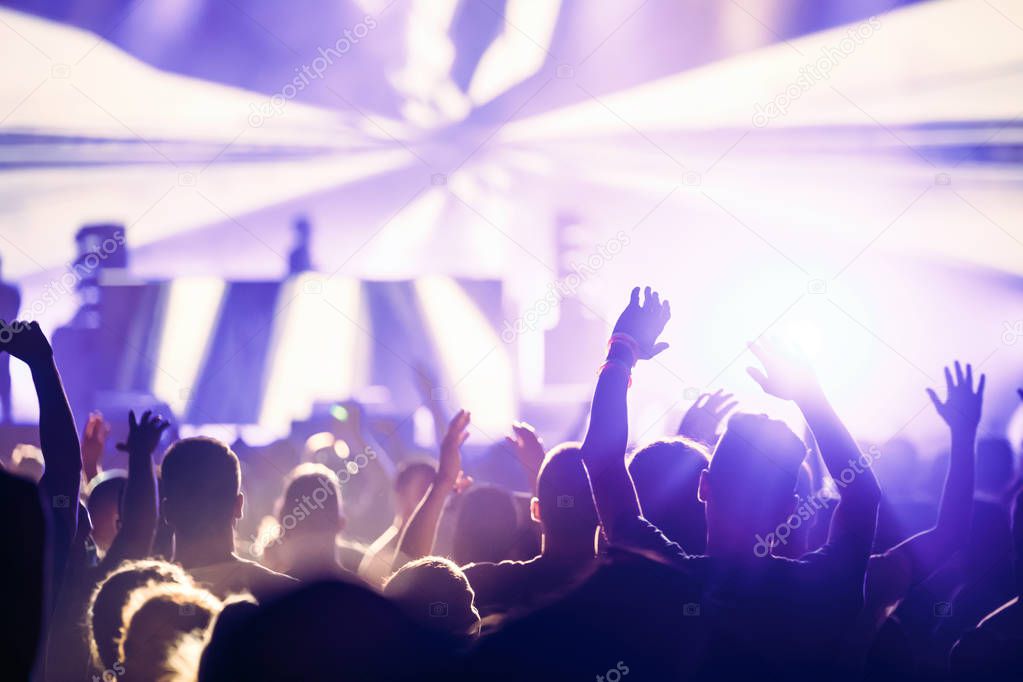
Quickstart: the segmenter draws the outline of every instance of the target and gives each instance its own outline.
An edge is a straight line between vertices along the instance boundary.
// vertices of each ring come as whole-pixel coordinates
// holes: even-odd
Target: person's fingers
[[[671,315],[670,304],[668,300],[664,300],[661,313],[663,322],[666,323],[670,320]]]
[[[977,393],[978,399],[983,397],[984,388],[986,383],[986,375],[982,373],[980,375],[977,387]]]
[[[956,384],[963,384],[964,380],[963,372],[959,361],[957,359],[954,363],[955,370]]]
[[[944,373],[946,381],[947,396],[951,394],[954,385],[950,369],[947,365],[944,369]]]
[[[695,408],[701,408],[705,407],[709,400],[709,394],[703,393],[698,396],[698,398],[694,401],[693,406]]]
[[[761,369],[754,367],[748,367],[747,372],[766,392],[767,388],[767,383],[768,381],[767,377]]]
[[[657,308],[659,313],[661,305],[659,294],[657,291],[651,291],[651,299],[648,299],[648,303],[652,299],[652,305]]]
[[[750,351],[764,366],[766,368],[768,364],[768,356],[767,352],[762,344],[764,342],[747,342],[747,346]]]
[[[633,287],[630,297],[630,306],[639,306],[640,287]]]
[[[135,430],[138,426],[138,424],[134,410],[129,410],[129,422],[130,430]]]
[[[931,388],[927,388],[926,391],[927,394],[931,400],[935,408],[940,414],[943,409],[943,405],[940,401],[935,391]]]
[[[717,410],[715,414],[718,418],[722,418],[726,415],[738,405],[738,401],[734,400],[725,404],[719,409]]]
[[[651,358],[657,355],[668,348],[669,344],[666,342],[660,342],[655,344],[653,348],[650,356]]]
[[[643,302],[642,307],[646,308],[650,304],[651,294],[651,287],[647,285],[644,289]]]

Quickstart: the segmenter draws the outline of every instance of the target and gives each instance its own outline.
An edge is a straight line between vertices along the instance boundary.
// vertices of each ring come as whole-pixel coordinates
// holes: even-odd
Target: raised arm
[[[129,414],[129,434],[126,442],[117,444],[118,450],[127,452],[129,460],[128,479],[125,487],[121,526],[104,560],[112,568],[124,559],[140,559],[150,555],[158,517],[158,498],[154,464],[152,457],[164,431],[171,425],[160,416],[153,417],[149,410],[143,414],[140,422],[132,410]]]
[[[631,381],[631,370],[639,359],[649,359],[667,348],[669,344],[656,342],[670,316],[670,307],[667,301],[661,302],[658,294],[646,287],[642,306],[640,302],[640,291],[638,287],[632,290],[630,302],[619,318],[614,328],[606,361],[600,370],[592,404],[590,422],[581,450],[581,454],[590,478],[596,508],[608,539],[614,543],[619,536],[619,530],[641,516],[641,510],[632,481],[627,472],[625,457],[628,441],[627,391]]]
[[[856,557],[868,558],[873,541],[881,492],[871,469],[869,460],[862,456],[854,440],[828,401],[810,365],[799,353],[770,342],[749,345],[751,350],[763,366],[763,370],[751,367],[747,370],[766,392],[782,399],[794,401],[801,411],[818,445],[820,455],[831,476],[839,487],[841,499],[834,513],[828,540],[829,545],[840,544]]]
[[[81,445],[83,466],[84,482],[88,483],[102,471],[102,459],[105,449],[106,439],[110,431],[110,426],[106,422],[100,412],[91,412],[85,426]]]
[[[512,426],[513,435],[505,437],[505,444],[510,449],[523,470],[528,481],[530,491],[536,494],[536,484],[545,456],[545,452],[542,441],[533,426],[525,422],[514,422]]]
[[[461,470],[461,455],[460,448],[469,436],[467,429],[471,418],[469,411],[460,410],[452,419],[442,440],[438,468],[434,481],[411,516],[402,535],[394,558],[393,569],[399,569],[404,563],[432,554],[436,537],[437,529],[446,501],[452,492],[461,491],[471,483],[471,479],[464,477]]]
[[[4,351],[24,362],[30,369],[39,405],[39,422],[40,442],[46,468],[39,485],[45,503],[51,506],[54,525],[53,560],[55,584],[59,584],[69,546],[76,533],[79,492],[83,467],[80,446],[76,428],[49,342],[36,322],[15,322],[8,324],[0,322],[0,351]]]
[[[973,505],[975,444],[982,409],[983,395],[986,378],[982,373],[974,391],[972,365],[966,364],[965,374],[958,361],[954,363],[955,379],[947,366],[944,371],[946,381],[947,397],[943,404],[933,389],[926,390],[939,415],[949,428],[951,444],[949,466],[935,526],[902,542],[887,552],[907,560],[912,572],[911,582],[919,582],[935,571],[947,557],[965,545],[968,538]]]

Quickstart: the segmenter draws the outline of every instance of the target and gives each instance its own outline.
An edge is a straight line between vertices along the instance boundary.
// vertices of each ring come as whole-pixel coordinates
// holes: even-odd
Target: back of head
[[[553,448],[548,452],[541,466],[537,479],[537,497],[539,502],[541,523],[547,536],[581,539],[593,541],[595,530],[599,522],[593,499],[589,478],[581,457],[579,443],[564,443]]]
[[[315,535],[335,535],[341,530],[342,508],[339,482],[335,473],[322,464],[305,463],[292,470],[287,479],[278,515],[278,520],[286,534],[298,536]]]
[[[161,491],[166,503],[167,519],[179,534],[196,535],[206,528],[216,529],[232,522],[241,484],[239,459],[228,446],[213,438],[197,437],[180,440],[169,448],[161,466]]]
[[[93,524],[93,531],[92,535],[97,545],[104,551],[108,549],[117,533],[121,500],[127,480],[127,472],[115,469],[102,472],[91,481],[88,488],[87,508]]]
[[[436,660],[443,655],[442,641],[411,621],[398,606],[383,596],[359,585],[338,581],[310,582],[281,598],[267,602],[222,629],[219,623],[213,635],[217,656],[204,655],[198,679],[202,682],[228,679],[255,682],[290,679],[312,682],[341,679],[364,680],[447,679],[434,674]]]
[[[398,513],[401,518],[408,518],[433,482],[436,472],[436,466],[431,460],[414,458],[401,463],[398,468],[394,483],[394,487],[398,509]]]
[[[706,498],[708,525],[724,524],[746,529],[753,527],[773,528],[788,512],[794,501],[794,494],[801,465],[806,455],[806,447],[784,422],[770,419],[766,415],[736,414],[730,418],[728,426],[714,452],[706,476],[713,494]]]
[[[383,588],[384,595],[394,600],[410,618],[427,628],[442,632],[456,638],[476,637],[479,633],[480,617],[474,603],[475,594],[464,573],[454,562],[442,557],[430,556],[407,563],[389,578]]]
[[[509,492],[495,486],[480,486],[471,489],[463,495],[454,535],[452,557],[457,564],[462,565],[475,562],[499,562],[509,557],[518,527],[518,515],[514,500]]]
[[[710,455],[704,445],[683,437],[656,440],[636,451],[629,462],[629,471],[634,483],[644,517],[656,526],[670,539],[678,543],[689,554],[703,554],[706,546],[706,524],[704,507],[698,498],[699,474],[708,467]]]
[[[155,560],[125,561],[97,585],[90,598],[87,621],[87,626],[93,661],[98,668],[111,669],[118,660],[123,627],[123,612],[133,591],[150,584],[171,583],[189,586],[193,585],[192,579],[177,565]]]
[[[993,495],[1000,495],[1014,478],[1015,471],[1014,456],[1010,442],[1004,438],[991,438],[979,438],[976,448],[976,486],[979,491]]]
[[[120,649],[125,680],[159,680],[174,670],[171,661],[184,636],[194,634],[200,637],[204,636],[223,604],[215,597],[204,589],[173,583],[162,583],[144,586],[134,591],[124,609],[125,632]]]

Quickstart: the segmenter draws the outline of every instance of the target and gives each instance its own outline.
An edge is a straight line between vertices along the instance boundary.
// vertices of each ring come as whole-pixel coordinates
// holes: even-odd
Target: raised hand
[[[933,389],[928,388],[927,393],[939,415],[943,419],[953,432],[976,432],[979,424],[982,409],[983,395],[986,379],[984,374],[980,375],[975,392],[973,386],[972,365],[966,364],[965,374],[958,360],[954,363],[955,375],[954,380],[949,367],[945,367],[944,372],[946,383],[947,398],[943,404]]]
[[[117,449],[133,454],[143,454],[150,457],[156,449],[163,433],[171,424],[161,416],[153,416],[151,411],[146,411],[142,416],[141,421],[137,421],[133,409],[129,414],[129,434],[126,442],[117,444]]]
[[[437,481],[439,485],[461,492],[472,483],[472,479],[464,476],[461,467],[461,453],[460,449],[469,436],[468,427],[471,417],[470,412],[460,409],[450,422],[441,444],[437,476]]]
[[[533,427],[525,422],[517,422],[512,424],[513,436],[505,437],[505,443],[512,451],[517,460],[531,479],[530,484],[534,485],[545,456],[545,451],[541,440]]]
[[[784,347],[778,342],[765,340],[760,342],[752,342],[748,344],[750,350],[763,366],[763,370],[756,367],[747,367],[747,372],[762,388],[766,393],[785,400],[799,401],[819,393],[820,385],[812,368],[799,349],[792,347]]]
[[[1021,400],[1023,400],[1023,388],[1021,388],[1016,390]]]
[[[31,367],[35,367],[52,359],[53,353],[49,342],[37,322],[16,321],[9,323],[0,319],[0,351],[6,351],[12,356],[21,360]]]
[[[719,390],[712,394],[701,394],[685,414],[678,427],[677,435],[686,437],[711,446],[716,442],[718,426],[724,418],[738,403],[732,399],[733,395]]]
[[[81,447],[84,472],[87,480],[90,480],[100,472],[101,463],[105,448],[106,440],[110,432],[110,426],[104,419],[102,413],[97,411],[91,413],[85,426]]]
[[[656,341],[670,318],[670,307],[668,301],[661,301],[658,294],[649,287],[645,287],[642,305],[640,301],[640,289],[637,287],[632,290],[630,302],[618,318],[612,334],[623,334],[635,341],[636,360],[649,359],[668,348],[669,344]]]

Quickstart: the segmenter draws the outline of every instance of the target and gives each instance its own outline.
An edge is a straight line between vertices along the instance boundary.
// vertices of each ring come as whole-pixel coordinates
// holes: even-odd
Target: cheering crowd
[[[401,461],[391,477],[390,528],[364,545],[349,538],[345,508],[350,482],[315,451],[269,483],[276,498],[273,538],[246,560],[238,527],[249,495],[268,481],[254,479],[230,446],[210,437],[179,438],[163,451],[170,423],[152,412],[127,414],[127,473],[102,470],[106,423],[94,414],[79,435],[48,340],[36,323],[5,322],[0,351],[28,365],[39,403],[40,458],[14,457],[0,476],[0,508],[7,530],[1,582],[5,604],[4,679],[69,681],[302,680],[646,680],[819,679],[824,680],[1023,679],[1023,497],[1012,445],[1003,439],[978,437],[986,379],[958,360],[945,369],[945,387],[926,390],[948,433],[948,451],[927,463],[905,441],[863,444],[848,432],[807,360],[794,348],[763,340],[749,346],[759,364],[748,373],[767,394],[798,407],[807,429],[800,435],[769,415],[746,413],[723,391],[699,397],[673,434],[629,451],[628,401],[634,367],[662,352],[671,308],[650,288],[636,290],[618,319],[599,370],[584,439],[546,447],[531,425],[516,422],[505,443],[529,483],[525,496],[465,475],[460,457],[472,420],[469,408],[438,424],[439,456]],[[370,447],[348,442],[351,452],[371,452],[358,467],[379,465]]]

